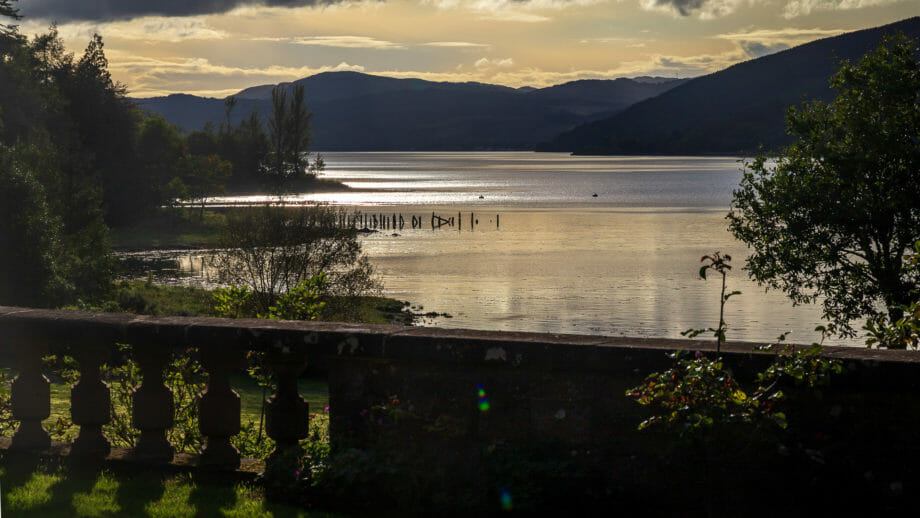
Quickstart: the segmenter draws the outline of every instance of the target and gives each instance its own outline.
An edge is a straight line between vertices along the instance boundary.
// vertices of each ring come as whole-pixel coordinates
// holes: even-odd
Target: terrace
[[[371,406],[397,397],[424,423],[450,423],[449,448],[462,453],[482,444],[523,445],[551,441],[575,452],[585,452],[611,468],[613,475],[627,480],[641,472],[641,480],[628,480],[633,489],[661,487],[665,475],[647,467],[669,439],[635,431],[646,410],[622,395],[651,371],[664,369],[671,363],[664,352],[680,349],[712,350],[712,344],[699,341],[472,331],[375,325],[149,316],[0,307],[0,359],[19,374],[11,386],[12,413],[19,427],[4,446],[11,453],[55,452],[81,463],[116,458],[102,428],[110,419],[109,389],[100,376],[100,366],[118,344],[129,344],[144,377],[134,396],[134,426],[140,434],[134,449],[116,455],[123,462],[166,467],[181,464],[191,469],[235,473],[261,469],[258,462],[244,460],[230,442],[241,426],[240,396],[230,387],[231,375],[241,369],[248,351],[264,352],[275,379],[266,412],[267,435],[278,445],[268,464],[308,436],[311,410],[298,392],[298,379],[309,364],[328,378],[330,415],[329,430],[332,447],[361,446],[361,436],[353,433]],[[874,473],[897,478],[899,484],[915,484],[907,461],[918,456],[920,401],[920,356],[912,352],[826,347],[825,354],[845,361],[845,374],[802,412],[821,424],[823,430],[855,448],[854,457],[872,456]],[[175,351],[194,348],[207,374],[207,387],[199,399],[200,430],[204,440],[199,454],[178,456],[166,436],[173,423],[173,396],[163,380],[163,369]],[[41,359],[53,346],[62,348],[79,363],[79,381],[71,388],[70,413],[80,432],[70,445],[53,444],[42,423],[50,415],[50,383],[41,371]],[[728,343],[721,354],[742,378],[769,361],[770,355],[752,352],[750,343]],[[413,443],[419,436],[408,433],[398,447],[412,451],[425,446]],[[473,477],[479,466],[475,463],[457,470]],[[766,467],[763,477],[778,475]],[[722,475],[731,480],[730,465]]]

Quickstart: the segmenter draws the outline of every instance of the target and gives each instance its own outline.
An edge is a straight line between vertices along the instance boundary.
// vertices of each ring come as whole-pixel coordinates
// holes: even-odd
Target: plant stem
[[[720,315],[717,339],[717,354],[720,354],[720,348],[724,338],[724,309],[725,301],[726,274],[723,270],[721,273],[722,277],[722,284],[720,302]]]

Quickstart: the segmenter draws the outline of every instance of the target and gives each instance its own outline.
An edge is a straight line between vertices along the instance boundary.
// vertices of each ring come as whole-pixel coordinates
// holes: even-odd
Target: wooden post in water
[[[475,226],[474,214],[475,213],[471,212],[471,231],[473,230]]]
[[[499,228],[499,220],[500,216],[498,213],[496,216],[496,228]]]

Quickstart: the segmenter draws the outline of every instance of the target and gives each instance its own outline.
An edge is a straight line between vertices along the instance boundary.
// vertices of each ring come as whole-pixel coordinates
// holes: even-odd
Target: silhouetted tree
[[[205,205],[205,200],[208,196],[224,192],[226,184],[232,173],[233,165],[216,154],[209,155],[191,155],[184,158],[182,164],[182,174],[180,178],[185,188],[185,199],[193,202],[197,201],[201,203],[199,217],[203,217],[203,213]]]
[[[136,159],[138,167],[133,181],[145,183],[137,187],[143,193],[140,198],[135,200],[137,211],[145,214],[158,207],[167,200],[165,187],[172,178],[181,175],[188,154],[185,141],[179,129],[169,123],[162,116],[149,116],[141,122],[136,145]]]
[[[17,9],[13,7],[13,3],[18,0],[0,0],[0,17],[5,17],[10,18],[15,21],[21,18]],[[8,38],[14,36],[18,31],[18,26],[14,24],[0,24],[0,38]]]
[[[141,118],[140,112],[126,99],[124,86],[114,82],[108,70],[108,63],[104,53],[102,37],[96,33],[81,58],[76,64],[67,94],[70,111],[80,143],[80,147],[84,152],[83,174],[99,174],[101,181],[105,219],[111,225],[119,225],[135,221],[145,214],[141,209],[152,205],[149,179],[139,179],[135,149],[135,142]]]
[[[311,175],[315,177],[321,161],[310,163],[308,151],[312,138],[310,123],[312,114],[307,111],[303,85],[293,85],[289,100],[284,86],[279,85],[272,90],[272,112],[269,119],[269,148],[263,164],[263,171],[276,193],[283,193],[293,180],[304,179]]]
[[[0,247],[3,251],[0,255],[0,304],[11,305],[43,305],[49,300],[58,280],[56,256],[59,251],[61,226],[59,219],[54,216],[48,204],[46,191],[29,166],[16,158],[17,150],[10,150],[0,145]]]
[[[830,103],[812,102],[787,111],[787,130],[798,139],[771,162],[764,155],[747,164],[740,187],[735,193],[729,218],[732,234],[753,248],[746,267],[754,280],[784,291],[796,303],[823,301],[824,316],[844,334],[855,334],[849,322],[858,318],[876,315],[883,307],[895,321],[920,287],[917,271],[904,268],[905,257],[920,238],[920,78],[916,41],[901,36],[885,38],[877,49],[865,55],[856,65],[845,62],[830,81],[839,94]]]

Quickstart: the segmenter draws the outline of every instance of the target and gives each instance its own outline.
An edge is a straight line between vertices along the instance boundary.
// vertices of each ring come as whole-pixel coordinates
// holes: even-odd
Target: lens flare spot
[[[480,411],[485,412],[490,409],[490,404],[486,395],[486,391],[480,382],[477,387],[478,402],[478,406]]]
[[[509,511],[513,510],[513,506],[512,497],[509,491],[503,488],[500,493],[500,500],[501,506],[503,511]]]

